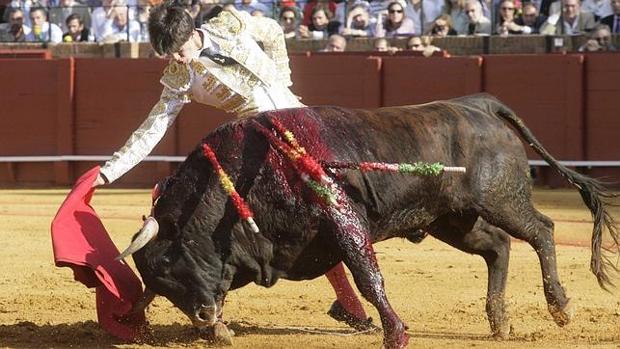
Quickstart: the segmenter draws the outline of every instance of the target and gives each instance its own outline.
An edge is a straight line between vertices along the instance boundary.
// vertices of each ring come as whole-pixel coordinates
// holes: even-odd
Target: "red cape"
[[[75,280],[81,282],[88,287],[96,287],[96,299],[98,320],[103,329],[115,336],[124,340],[132,340],[137,337],[146,322],[144,312],[137,314],[129,319],[119,320],[122,316],[127,314],[142,295],[142,285],[140,280],[128,265],[115,259],[120,253],[112,241],[90,202],[95,190],[91,187],[99,172],[99,165],[87,172],[79,178],[61,206],[52,222],[51,229],[52,241],[55,263],[59,267],[69,267],[73,269]]]

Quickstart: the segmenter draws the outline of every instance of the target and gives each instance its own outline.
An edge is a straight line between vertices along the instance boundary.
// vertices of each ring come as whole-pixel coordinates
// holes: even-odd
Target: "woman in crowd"
[[[284,7],[281,11],[279,17],[279,23],[283,30],[284,35],[285,39],[296,38],[298,33],[297,34],[298,17],[296,9],[292,7]]]
[[[408,36],[415,33],[414,25],[413,21],[405,16],[403,5],[399,2],[395,1],[390,3],[387,8],[387,15],[384,20],[381,15],[379,16],[375,32],[375,37],[385,37]]]
[[[453,36],[458,35],[453,26],[452,18],[447,14],[443,14],[435,19],[431,28],[431,35],[434,37],[438,37],[440,38],[448,36]]]

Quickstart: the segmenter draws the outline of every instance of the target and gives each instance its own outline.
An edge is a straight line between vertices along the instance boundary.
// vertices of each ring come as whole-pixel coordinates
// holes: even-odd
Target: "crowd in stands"
[[[550,35],[589,35],[589,41],[579,49],[586,51],[615,50],[611,42],[611,34],[620,33],[620,0],[369,0],[307,0],[303,1],[285,0],[178,0],[195,18],[196,26],[200,26],[206,14],[216,5],[235,8],[255,16],[269,16],[279,22],[287,39],[312,40],[328,39],[325,51],[345,51],[348,37],[373,37],[375,50],[393,52],[399,49],[389,46],[387,38],[408,37],[407,49],[430,52],[440,49],[432,45],[433,38],[475,35],[498,35],[502,36],[535,34]],[[148,41],[147,21],[149,9],[162,0],[0,0],[0,42],[88,42]]]

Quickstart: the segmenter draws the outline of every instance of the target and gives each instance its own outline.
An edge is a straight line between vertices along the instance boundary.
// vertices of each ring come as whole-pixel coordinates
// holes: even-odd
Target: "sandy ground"
[[[511,340],[498,342],[491,339],[484,309],[486,286],[486,268],[481,258],[462,253],[431,238],[416,246],[401,239],[378,244],[376,248],[390,302],[410,328],[410,347],[467,348],[477,347],[518,348],[620,348],[620,291],[602,292],[588,269],[590,253],[587,246],[591,230],[591,219],[575,191],[556,191],[540,190],[535,192],[536,206],[556,222],[556,239],[563,244],[558,247],[559,272],[569,295],[579,308],[574,321],[565,328],[557,328],[546,310],[537,258],[532,249],[524,243],[513,243],[507,296],[514,333]],[[54,268],[49,233],[50,221],[68,190],[0,190],[0,347],[26,348],[41,347],[202,347],[210,345],[198,336],[185,317],[166,300],[159,297],[148,310],[153,335],[143,344],[125,344],[114,339],[98,328],[96,321],[94,291],[74,282],[69,268]],[[230,293],[224,313],[236,334],[233,345],[237,348],[380,348],[382,341],[381,333],[355,335],[325,314],[334,297],[325,277],[306,282],[281,281],[269,289],[252,285]],[[150,196],[146,190],[104,190],[98,190],[93,203],[118,246],[125,246],[141,223],[140,216],[148,211]],[[371,316],[378,320],[377,312],[366,304]],[[620,209],[615,209],[614,214],[620,221]]]

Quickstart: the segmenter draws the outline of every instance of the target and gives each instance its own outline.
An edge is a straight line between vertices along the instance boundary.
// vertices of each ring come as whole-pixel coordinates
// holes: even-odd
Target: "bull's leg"
[[[484,218],[516,238],[526,241],[533,247],[538,256],[541,267],[544,292],[550,313],[557,325],[562,326],[567,325],[572,316],[573,310],[558,277],[555,247],[553,236],[554,223],[534,208],[528,198],[518,198],[514,208],[503,206],[503,212],[498,212],[496,206],[483,214]]]
[[[484,258],[488,268],[488,286],[486,302],[486,310],[492,334],[495,338],[502,339],[508,338],[510,331],[510,324],[505,305],[505,292],[509,260],[510,242],[509,236],[499,228],[492,226],[481,219],[478,219],[472,230],[471,223],[477,216],[472,216],[459,219],[456,224],[447,218],[440,219],[433,223],[429,229],[429,233],[438,239],[447,243],[456,248],[468,253],[476,254]]]
[[[351,271],[355,282],[362,295],[378,310],[384,330],[384,344],[386,348],[405,348],[408,343],[408,336],[405,332],[406,327],[392,308],[385,293],[383,277],[380,272],[368,230],[363,224],[359,216],[350,209],[345,208],[343,212],[332,212],[332,218],[333,236],[343,257],[343,261]]]

